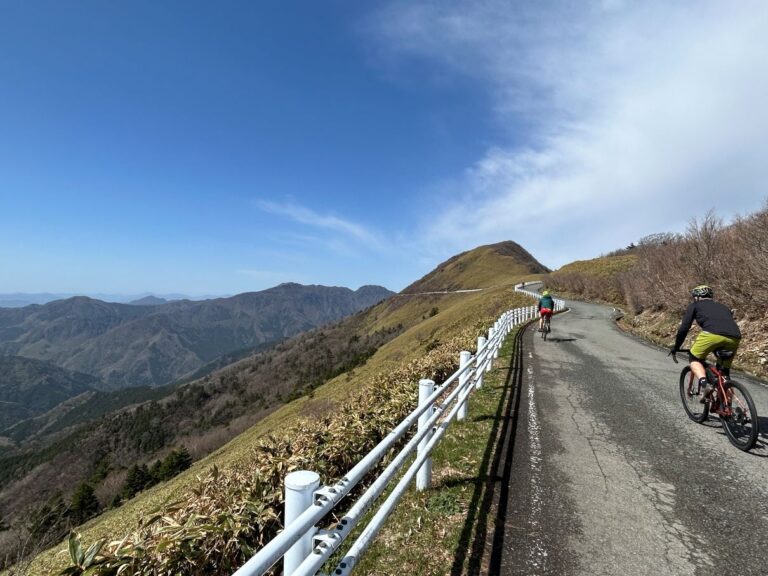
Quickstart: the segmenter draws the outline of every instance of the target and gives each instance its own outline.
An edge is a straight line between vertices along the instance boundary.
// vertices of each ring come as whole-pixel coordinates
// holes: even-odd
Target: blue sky
[[[651,232],[682,229],[688,219],[714,207],[725,217],[759,208],[766,196],[768,116],[763,100],[768,88],[768,10],[764,3],[544,2],[466,2],[409,0],[388,2],[0,2],[0,291],[225,294],[262,289],[284,281],[356,286],[373,282],[398,290],[455,253],[488,242],[515,239],[550,267],[615,249]],[[536,232],[543,217],[547,219],[547,235]]]

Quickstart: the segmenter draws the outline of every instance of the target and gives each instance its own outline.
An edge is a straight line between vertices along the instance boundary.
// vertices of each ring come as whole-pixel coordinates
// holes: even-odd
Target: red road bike
[[[544,319],[543,324],[541,331],[541,335],[542,339],[546,341],[547,337],[551,330],[551,325],[550,323],[552,314],[547,314]]]
[[[706,421],[710,413],[717,415],[731,443],[741,450],[748,451],[756,444],[759,432],[759,420],[753,399],[744,385],[724,376],[721,362],[733,356],[733,351],[719,349],[714,352],[718,362],[713,366],[707,362],[703,362],[706,372],[707,381],[713,388],[711,393],[705,395],[705,390],[687,365],[681,372],[679,382],[680,396],[685,410],[690,419],[698,423]],[[675,354],[670,353],[674,361],[678,362]],[[679,352],[690,352],[682,348]]]

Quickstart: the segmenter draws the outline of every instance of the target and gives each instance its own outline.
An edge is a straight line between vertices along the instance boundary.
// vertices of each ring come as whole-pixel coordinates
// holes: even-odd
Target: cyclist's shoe
[[[701,378],[698,383],[698,388],[701,394],[700,403],[704,404],[709,401],[714,390],[714,386],[705,378]]]

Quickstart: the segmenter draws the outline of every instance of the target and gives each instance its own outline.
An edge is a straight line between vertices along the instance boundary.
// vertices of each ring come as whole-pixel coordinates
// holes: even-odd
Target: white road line
[[[542,458],[540,434],[541,430],[536,406],[533,368],[528,366],[528,418],[530,473],[531,488],[529,509],[530,513],[531,538],[528,550],[529,560],[528,564],[533,569],[532,574],[541,571],[546,572],[548,561],[548,553],[541,537],[542,528],[540,522],[544,497],[541,485],[542,467]]]

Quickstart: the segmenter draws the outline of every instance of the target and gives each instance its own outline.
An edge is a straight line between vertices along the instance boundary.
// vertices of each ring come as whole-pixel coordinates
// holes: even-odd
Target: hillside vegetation
[[[82,528],[84,546],[103,538],[114,540],[126,535],[126,526],[131,528],[122,560],[117,545],[106,545],[99,558],[113,567],[119,562],[130,566],[128,574],[153,574],[162,571],[177,574],[227,574],[248,555],[249,551],[273,535],[280,525],[280,487],[285,471],[301,466],[318,470],[326,483],[340,476],[415,404],[418,378],[431,376],[440,379],[455,368],[460,349],[475,349],[476,339],[503,310],[529,302],[505,284],[544,269],[540,266],[520,267],[518,277],[507,273],[509,259],[501,245],[497,260],[499,285],[479,292],[438,295],[400,294],[349,320],[343,329],[346,340],[360,342],[382,333],[392,337],[378,343],[363,360],[335,375],[328,372],[326,383],[305,389],[305,395],[280,408],[175,479],[155,487],[95,519]],[[38,557],[29,573],[50,573],[66,564],[66,557],[52,550]],[[424,280],[442,277],[431,286],[458,289],[477,286],[449,276],[439,267]],[[469,263],[461,267],[461,274],[472,275],[472,264],[478,255],[471,251],[465,255]],[[484,247],[483,270],[492,265],[494,247]],[[229,368],[233,374],[249,370],[249,358]],[[328,334],[319,341],[326,342],[332,337]]]
[[[624,303],[624,288],[622,282],[624,275],[636,266],[638,257],[635,253],[629,253],[573,262],[565,265],[547,277],[547,283],[560,290],[565,290],[574,294],[588,299],[604,301],[614,303]]]
[[[715,292],[715,298],[731,308],[743,334],[742,343],[737,356],[736,366],[762,376],[768,375],[768,207],[725,225],[713,212],[700,220],[692,221],[684,234],[661,233],[647,237],[620,256],[607,257],[564,267],[548,277],[547,283],[556,289],[567,291],[586,298],[610,300],[624,307],[628,313],[624,323],[628,328],[663,345],[671,345],[685,307],[690,303],[690,290],[698,284],[710,284]]]
[[[533,256],[517,243],[509,241],[483,246],[457,255],[444,262],[429,274],[405,288],[402,293],[417,293],[433,291],[446,291],[464,289],[476,289],[508,284],[527,276],[545,273],[550,271],[538,262]]]

